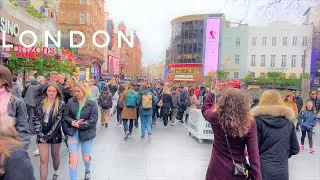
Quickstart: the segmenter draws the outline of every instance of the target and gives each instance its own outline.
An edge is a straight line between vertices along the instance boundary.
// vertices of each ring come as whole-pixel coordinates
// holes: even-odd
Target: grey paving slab
[[[173,127],[164,128],[159,120],[158,126],[153,129],[152,142],[140,139],[140,129],[134,128],[133,137],[126,141],[123,138],[123,129],[116,126],[115,117],[112,117],[110,125],[108,129],[98,126],[97,138],[94,141],[94,146],[92,154],[92,179],[97,180],[201,180],[205,179],[206,171],[211,154],[212,145],[209,141],[203,144],[199,144],[194,138],[190,137],[184,125],[180,123]],[[289,161],[290,180],[320,180],[320,128],[317,126],[317,133],[314,137],[314,145],[319,152],[312,154],[308,153],[308,149],[293,157]],[[61,152],[60,180],[68,180],[68,155],[66,147],[62,143]],[[32,156],[32,152],[36,147],[34,138],[32,144],[29,150],[34,167],[37,179],[39,179],[39,157]],[[82,163],[82,159],[79,152],[79,179],[83,179],[84,173],[84,168]],[[52,176],[52,165],[49,165],[49,180]],[[298,135],[300,139],[300,133]]]

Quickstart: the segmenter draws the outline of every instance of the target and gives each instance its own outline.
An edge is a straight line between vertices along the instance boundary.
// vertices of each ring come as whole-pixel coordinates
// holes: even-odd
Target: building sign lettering
[[[0,32],[5,32],[3,33],[16,37],[20,36],[19,35],[19,30],[20,32],[19,26],[15,23],[8,20],[3,17],[0,17]]]
[[[190,81],[194,81],[194,75],[188,74],[190,75],[186,75],[180,74],[181,75],[176,75],[174,76],[174,80],[179,80]]]
[[[56,50],[55,48],[51,48],[36,46],[30,48],[26,48],[22,46],[15,46],[12,48],[4,48],[0,50],[3,52],[11,53],[13,52],[19,58],[28,58],[32,59],[37,58],[42,56],[40,55],[50,55],[52,56],[56,54]]]

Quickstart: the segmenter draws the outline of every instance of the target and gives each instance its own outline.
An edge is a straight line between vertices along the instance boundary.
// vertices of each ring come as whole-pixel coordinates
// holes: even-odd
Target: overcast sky
[[[162,60],[165,58],[165,50],[168,48],[171,34],[171,26],[170,21],[175,18],[180,16],[199,13],[225,13],[227,20],[234,21],[243,21],[247,22],[251,25],[264,24],[274,21],[279,21],[300,22],[303,13],[308,7],[320,4],[320,0],[106,0],[105,8],[110,14],[109,18],[113,19],[116,25],[122,21],[126,24],[128,28],[136,30],[142,45],[143,59],[142,57],[143,64],[148,64]]]

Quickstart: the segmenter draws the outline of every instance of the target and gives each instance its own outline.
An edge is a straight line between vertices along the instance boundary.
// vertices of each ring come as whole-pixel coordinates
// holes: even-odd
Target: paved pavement
[[[116,127],[116,120],[114,116],[108,128],[99,127],[97,137],[94,142],[92,168],[92,179],[97,180],[204,180],[211,153],[212,146],[211,142],[207,142],[200,144],[193,138],[189,136],[185,126],[180,123],[173,127],[164,128],[159,120],[157,127],[153,129],[152,141],[150,143],[145,140],[141,140],[140,135],[140,130],[135,128],[132,138],[127,141],[123,141],[123,129]],[[317,129],[318,134],[314,136],[314,143],[316,148],[319,152],[311,154],[306,150],[295,156],[290,159],[290,180],[320,180],[320,160],[319,162],[320,146],[319,142],[320,132],[320,128]],[[64,144],[61,147],[61,153],[60,180],[68,180],[68,158],[67,150]],[[36,176],[39,180],[39,157],[33,157],[31,154]],[[84,171],[82,161],[80,160],[79,169],[79,179],[83,179]],[[49,164],[49,180],[52,176],[52,165]],[[36,147],[34,141],[30,149],[30,154]]]

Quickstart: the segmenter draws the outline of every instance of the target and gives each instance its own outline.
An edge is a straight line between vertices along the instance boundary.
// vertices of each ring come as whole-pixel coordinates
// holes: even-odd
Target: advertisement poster
[[[114,56],[109,56],[109,74],[114,75],[119,75],[119,58],[113,57]]]
[[[220,19],[215,17],[210,17],[207,19],[206,26],[206,32],[205,39],[206,37],[205,51],[204,70],[204,75],[206,76],[210,71],[216,72],[218,68],[219,53],[220,29]]]

